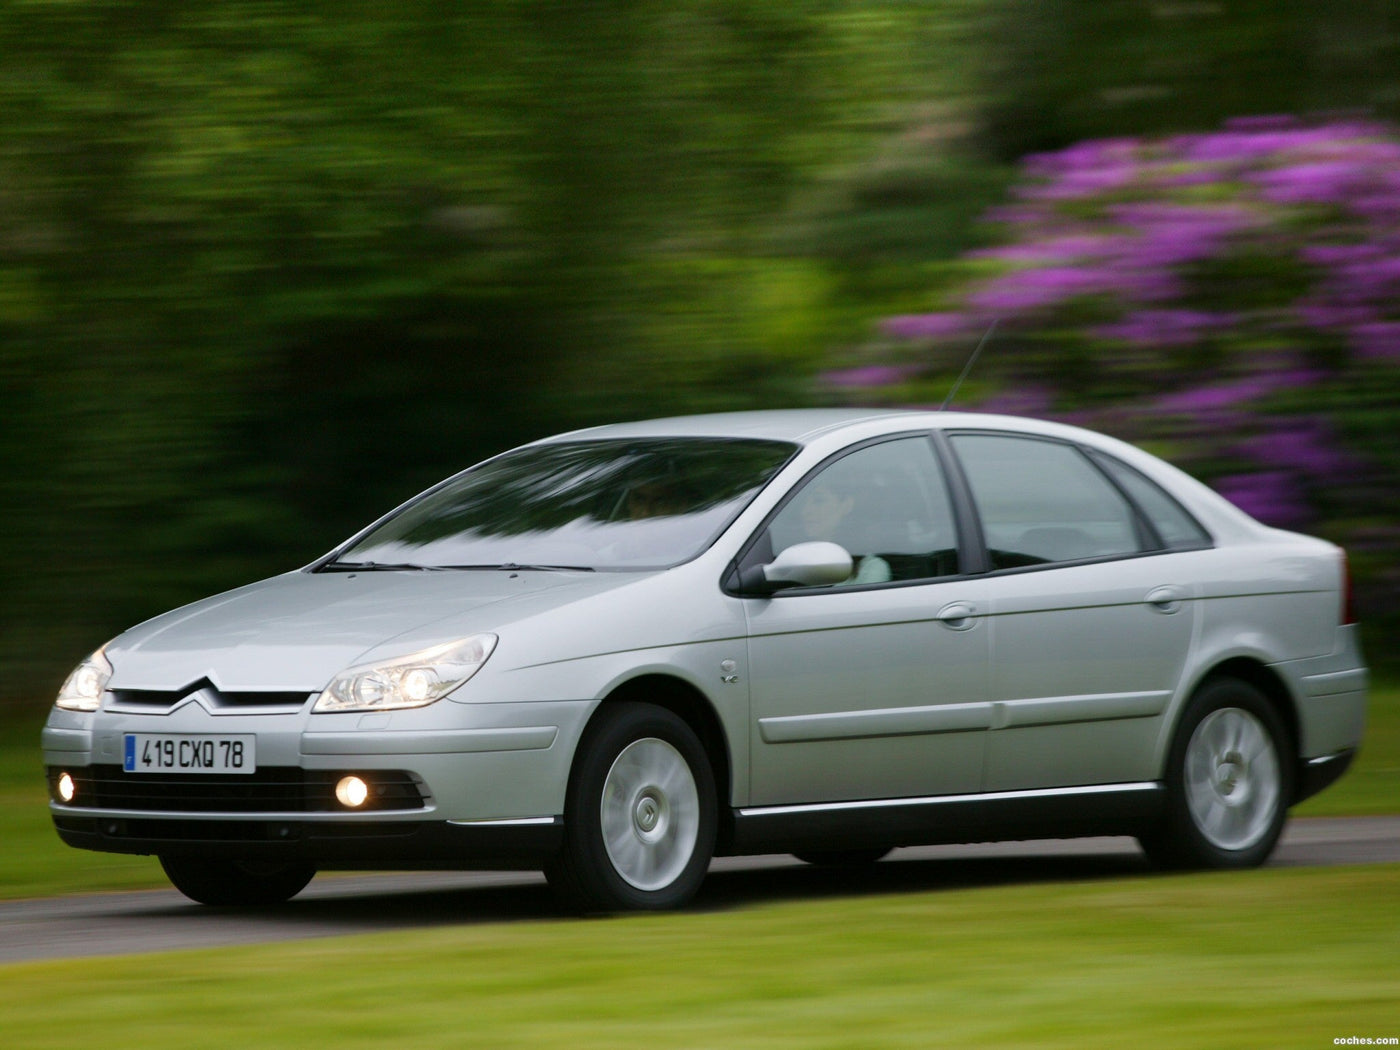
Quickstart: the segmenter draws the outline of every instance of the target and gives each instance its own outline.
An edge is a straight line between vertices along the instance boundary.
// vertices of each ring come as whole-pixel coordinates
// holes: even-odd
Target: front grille
[[[110,693],[114,706],[168,711],[194,692],[201,692],[206,705],[214,709],[226,708],[299,707],[312,695],[304,691],[291,692],[285,691],[266,692],[258,691],[244,691],[226,692],[218,690],[206,683],[200,683],[193,686],[177,690],[114,689]]]
[[[66,769],[77,788],[70,805],[96,809],[198,813],[348,812],[335,800],[335,783],[349,771],[307,771],[297,767],[264,767],[251,774],[210,774],[194,775],[129,773],[114,764]],[[369,799],[354,812],[423,809],[426,797],[416,778],[406,771],[352,771],[371,785]],[[57,799],[56,784],[63,768],[48,768],[51,796]]]

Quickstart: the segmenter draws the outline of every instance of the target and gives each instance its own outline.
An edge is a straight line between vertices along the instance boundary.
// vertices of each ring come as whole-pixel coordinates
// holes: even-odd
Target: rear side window
[[[1131,504],[1076,447],[1058,442],[1006,435],[960,434],[950,439],[961,463],[978,510],[993,570],[1132,554],[1149,548]]]
[[[1095,451],[1090,453],[1098,464],[1123,488],[1142,511],[1156,530],[1164,546],[1169,549],[1197,549],[1212,545],[1210,536],[1179,503],[1162,488],[1135,469],[1106,454]]]

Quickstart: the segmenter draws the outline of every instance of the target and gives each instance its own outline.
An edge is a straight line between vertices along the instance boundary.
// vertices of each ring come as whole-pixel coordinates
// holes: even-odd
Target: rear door
[[[1072,443],[1000,433],[958,433],[949,440],[967,479],[988,550],[987,598],[992,662],[989,691],[992,710],[983,785],[993,791],[1152,780],[1158,728],[1186,664],[1198,608],[1198,593],[1173,548],[1205,545],[1209,539],[1198,530],[1176,541],[1165,537],[1114,472]]]

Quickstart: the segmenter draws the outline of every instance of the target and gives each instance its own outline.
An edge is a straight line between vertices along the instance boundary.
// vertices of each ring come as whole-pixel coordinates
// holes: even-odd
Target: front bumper
[[[42,735],[51,788],[50,808],[59,836],[70,846],[108,852],[167,855],[196,853],[307,862],[321,868],[537,868],[560,847],[564,804],[573,752],[593,704],[583,701],[500,704],[443,703],[392,713],[311,715],[308,710],[234,713],[193,701],[156,714],[107,708],[89,715],[55,710]],[[256,774],[127,774],[121,768],[125,734],[253,734],[256,738]],[[390,789],[358,811],[336,803],[333,782],[348,772]],[[65,803],[55,785],[66,771],[78,789]]]
[[[442,821],[312,821],[301,819],[213,819],[163,815],[120,816],[77,813],[53,805],[54,824],[61,839],[70,846],[97,851],[149,855],[216,855],[248,860],[310,863],[320,870],[470,869],[487,870],[539,870],[562,846],[563,826],[561,818],[458,824]]]

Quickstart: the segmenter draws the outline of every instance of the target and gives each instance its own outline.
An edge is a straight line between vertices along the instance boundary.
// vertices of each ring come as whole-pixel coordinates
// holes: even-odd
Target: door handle
[[[951,630],[960,631],[968,630],[975,625],[976,606],[971,603],[963,601],[955,601],[944,606],[935,614],[935,618],[944,626]]]
[[[1181,588],[1169,585],[1153,588],[1146,596],[1146,602],[1155,611],[1165,614],[1175,613],[1180,609],[1185,595]]]

